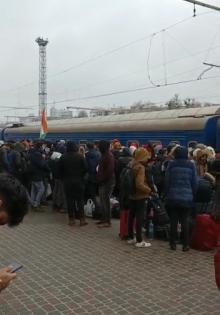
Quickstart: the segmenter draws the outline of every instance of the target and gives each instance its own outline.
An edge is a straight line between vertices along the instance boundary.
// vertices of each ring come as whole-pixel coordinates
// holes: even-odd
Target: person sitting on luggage
[[[131,166],[134,178],[134,187],[133,191],[129,197],[130,201],[130,206],[128,228],[129,239],[128,242],[130,244],[135,244],[136,247],[140,248],[145,247],[149,247],[151,244],[147,242],[143,241],[142,234],[142,229],[144,218],[145,207],[145,203],[146,199],[150,196],[151,190],[147,183],[145,173],[145,168],[147,164],[151,157],[149,152],[143,148],[138,148],[135,152],[134,158],[131,163]],[[134,233],[133,231],[134,221],[136,217],[136,238],[134,238]]]
[[[187,148],[179,146],[175,150],[174,155],[175,159],[169,163],[166,171],[165,180],[165,196],[166,206],[170,219],[170,233],[170,247],[172,250],[176,250],[176,244],[177,230],[178,220],[181,224],[183,236],[183,251],[189,251],[189,218],[191,210],[194,205],[194,199],[197,189],[197,176],[196,171],[195,164],[188,160],[188,152]]]

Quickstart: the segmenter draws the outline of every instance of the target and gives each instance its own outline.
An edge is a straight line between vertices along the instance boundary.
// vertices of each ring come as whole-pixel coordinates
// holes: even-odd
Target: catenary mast
[[[47,107],[47,71],[46,64],[47,66],[46,53],[46,47],[48,43],[48,39],[44,39],[40,37],[39,36],[36,40],[39,46],[39,117],[41,117],[43,111],[45,111],[46,113]]]

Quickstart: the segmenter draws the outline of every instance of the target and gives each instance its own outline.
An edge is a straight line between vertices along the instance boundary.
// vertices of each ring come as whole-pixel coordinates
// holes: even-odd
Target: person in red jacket
[[[102,216],[101,221],[98,222],[98,227],[110,227],[111,225],[111,219],[110,198],[111,194],[112,194],[115,183],[115,164],[114,157],[110,150],[110,143],[107,141],[103,140],[99,142],[99,149],[102,155],[99,163],[98,168],[97,178],[99,186],[99,191],[100,203],[102,211]]]

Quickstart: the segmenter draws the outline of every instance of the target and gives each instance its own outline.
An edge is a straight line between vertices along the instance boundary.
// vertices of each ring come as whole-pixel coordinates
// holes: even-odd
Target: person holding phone
[[[11,268],[9,267],[4,268],[0,269],[0,292],[8,287],[12,280],[13,281],[16,277],[16,273],[13,273]]]
[[[10,175],[5,173],[0,173],[0,225],[8,225],[9,227],[13,227],[18,225],[22,222],[24,217],[28,211],[28,196],[25,188],[17,179]],[[11,266],[0,269],[0,292],[9,286],[8,285],[16,278],[16,273],[14,273],[22,267],[16,264],[9,265]]]

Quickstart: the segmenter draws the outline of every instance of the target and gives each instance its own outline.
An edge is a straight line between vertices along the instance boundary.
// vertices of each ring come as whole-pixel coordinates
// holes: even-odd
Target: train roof
[[[100,116],[81,118],[76,118],[57,120],[50,120],[47,125],[55,126],[74,123],[75,124],[90,123],[109,122],[109,120],[116,122],[131,120],[131,121],[138,120],[154,120],[178,118],[195,117],[193,118],[200,117],[220,115],[220,106],[207,106],[209,107],[193,108],[188,108],[169,110],[168,109],[159,111],[134,113],[114,115]],[[39,125],[39,122],[35,122],[27,125],[31,126],[35,125]]]
[[[198,130],[204,127],[205,124],[208,119],[213,116],[220,116],[220,106],[209,106],[211,107],[192,108],[186,109],[166,110],[150,112],[144,112],[115,115],[102,116],[56,120],[50,120],[48,123],[49,132],[64,131],[77,131],[81,132],[86,131],[109,131],[114,130],[123,131],[130,131],[136,128],[136,130],[170,130],[168,129],[177,130]],[[39,122],[34,122],[23,126],[25,127],[14,128],[9,131],[13,133],[19,130],[21,132],[33,132],[39,129]]]

